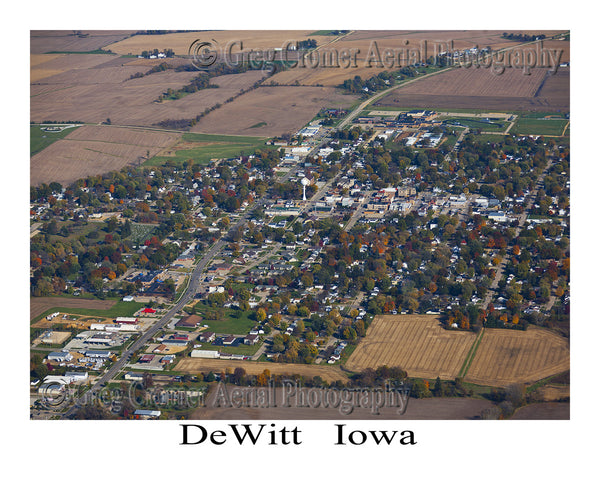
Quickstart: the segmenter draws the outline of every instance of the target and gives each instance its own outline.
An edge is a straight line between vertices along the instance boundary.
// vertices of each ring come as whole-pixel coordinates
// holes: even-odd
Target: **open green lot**
[[[506,130],[508,123],[498,119],[491,118],[485,119],[462,117],[441,117],[440,115],[439,119],[444,121],[445,124],[449,126],[458,126],[467,127],[473,130],[480,129],[486,132],[502,132]]]
[[[552,118],[535,118],[519,117],[513,128],[511,129],[511,133],[522,135],[542,135],[561,136],[569,120],[568,119],[551,117]],[[569,134],[568,129],[565,134]]]
[[[243,311],[235,309],[219,307],[213,307],[199,303],[195,307],[197,315],[203,317],[202,324],[208,325],[208,330],[220,334],[233,334],[238,335],[247,334],[256,323],[251,319],[252,311]],[[212,314],[216,314],[218,320],[210,320]]]
[[[40,125],[30,125],[30,157],[38,153],[54,142],[67,136],[71,132],[79,127],[73,127],[67,128],[61,131],[44,131]]]
[[[265,138],[244,136],[215,135],[209,134],[185,133],[175,147],[174,155],[170,155],[156,156],[147,161],[144,165],[153,166],[164,165],[169,160],[179,164],[185,161],[192,161],[193,163],[206,165],[213,159],[217,159],[234,157],[243,154],[249,155],[259,148],[276,148],[274,147],[265,145]]]
[[[45,311],[31,320],[31,323],[35,323],[42,318],[52,313],[57,312],[79,315],[86,315],[96,317],[110,318],[123,316],[122,317],[134,316],[132,315],[145,305],[143,303],[133,302],[126,302],[120,301],[107,310],[64,307],[54,307]]]

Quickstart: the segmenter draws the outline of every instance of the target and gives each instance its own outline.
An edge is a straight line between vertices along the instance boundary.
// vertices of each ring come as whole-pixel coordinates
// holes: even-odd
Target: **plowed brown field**
[[[87,125],[75,130],[65,138],[55,142],[31,158],[30,167],[30,184],[35,185],[56,181],[66,185],[80,178],[119,169],[128,164],[135,164],[140,156],[145,156],[148,150],[152,156],[165,147],[173,144],[180,137],[179,133],[174,133],[105,126],[93,126]]]
[[[282,86],[270,87],[265,86],[254,90],[239,97],[232,102],[228,103],[201,119],[191,130],[192,132],[258,136],[265,137],[290,133],[295,133],[314,117],[323,108],[347,108],[358,98],[353,95],[345,95],[335,88],[329,87],[286,87]]]
[[[568,69],[559,69],[556,75],[547,76],[548,68],[533,68],[530,75],[524,75],[522,69],[507,69],[501,74],[495,74],[488,68],[457,68],[395,90],[376,102],[375,106],[413,107],[439,109],[465,108],[470,109],[487,109],[505,111],[517,110],[524,111],[569,110]]]

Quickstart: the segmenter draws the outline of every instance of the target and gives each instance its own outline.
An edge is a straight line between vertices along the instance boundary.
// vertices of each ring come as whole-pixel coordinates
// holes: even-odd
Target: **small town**
[[[53,382],[95,385],[117,363],[122,380],[143,381],[150,376],[168,384],[199,377],[177,371],[178,360],[187,358],[336,365],[346,360],[376,315],[442,315],[447,328],[477,331],[485,324],[514,329],[560,321],[568,310],[568,269],[564,255],[568,248],[568,150],[552,141],[522,136],[484,147],[493,160],[477,164],[475,136],[465,126],[459,135],[450,127],[429,122],[440,114],[432,111],[412,111],[398,115],[404,121],[392,124],[365,123],[362,117],[343,130],[312,122],[286,143],[274,141],[276,148],[245,156],[214,160],[204,167],[185,164],[142,170],[131,168],[119,173],[83,180],[68,188],[53,184],[32,188],[31,219],[33,296],[50,292],[115,300],[127,315],[104,318],[58,310],[32,323],[32,350],[40,362],[35,371],[45,373],[32,381],[36,398]],[[228,368],[212,364],[204,376],[220,377]],[[429,138],[429,146],[415,150],[416,138]],[[427,124],[405,121],[416,117],[429,120]],[[41,409],[35,415],[53,414]],[[526,281],[535,275],[539,282]]]

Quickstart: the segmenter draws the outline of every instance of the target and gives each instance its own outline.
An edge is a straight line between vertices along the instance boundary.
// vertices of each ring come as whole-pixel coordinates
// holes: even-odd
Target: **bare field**
[[[45,297],[30,297],[30,319],[32,319],[49,309],[54,307],[79,308],[106,310],[110,309],[116,302],[115,300],[77,299],[73,298]]]
[[[383,365],[400,367],[406,370],[410,377],[452,379],[456,378],[475,339],[475,333],[444,330],[440,325],[439,317],[430,315],[377,315],[368,330],[365,338],[361,341],[350,357],[345,366],[350,370],[361,371],[367,368],[376,368]]]
[[[81,31],[82,37],[75,35],[72,30],[32,30],[30,33],[30,47],[31,53],[44,53],[54,51],[71,51],[84,52],[99,49],[125,38],[135,31],[105,30],[91,30]]]
[[[152,157],[164,148],[176,142],[181,134],[105,126],[83,126],[73,132],[63,139],[56,141],[30,159],[30,185],[36,185],[56,181],[63,184],[68,184],[80,178],[120,169],[125,165],[137,163],[139,156],[145,156],[148,151]]]
[[[531,326],[525,331],[518,331],[494,329],[486,329],[473,361],[465,377],[465,381],[480,384],[494,386],[504,386],[516,383],[529,383],[570,369],[570,356],[569,347],[566,339],[556,334],[538,327]]]
[[[121,59],[106,55],[62,55],[42,63],[37,63],[31,67],[30,106],[30,120],[34,122],[74,120],[89,123],[100,123],[110,117],[112,124],[150,126],[169,119],[193,118],[216,103],[223,103],[243,89],[248,88],[263,77],[263,71],[249,71],[242,74],[226,75],[210,79],[218,88],[201,90],[178,99],[156,103],[157,98],[169,88],[176,90],[189,83],[198,72],[178,72],[171,70],[155,73],[139,78],[129,79],[134,74],[147,72],[156,61],[143,59]],[[180,64],[182,59],[169,60],[170,65]]]
[[[146,50],[170,48],[178,55],[187,55],[191,44],[196,40],[209,41],[219,47],[225,48],[230,41],[242,41],[244,51],[282,47],[288,41],[294,41],[305,40],[309,38],[324,38],[322,37],[308,37],[312,31],[272,30],[226,30],[219,31],[185,32],[160,35],[136,35],[112,44],[107,47],[112,51],[119,54],[126,54],[130,53],[136,55]],[[232,51],[237,53],[240,49],[239,44]]]
[[[68,137],[68,140],[75,140],[105,142],[121,144],[126,144],[138,146],[157,147],[165,147],[170,145],[179,138],[179,134],[175,133],[131,128],[125,128],[108,126],[85,125],[73,131]]]
[[[543,403],[527,405],[518,409],[510,419],[515,420],[570,420],[570,403],[566,402],[553,402],[551,403]]]
[[[292,375],[297,374],[308,377],[319,376],[328,382],[333,382],[340,380],[345,383],[348,381],[348,377],[344,374],[338,366],[307,365],[301,364],[289,364],[235,360],[228,360],[185,357],[175,366],[174,370],[190,373],[218,373],[224,371],[229,368],[233,371],[238,367],[242,367],[249,375],[259,375],[266,369],[270,371],[272,375]]]
[[[406,411],[403,415],[399,415],[397,408],[389,407],[381,408],[378,415],[373,414],[369,408],[354,408],[351,413],[345,414],[341,413],[339,408],[330,407],[314,408],[301,407],[294,403],[295,398],[284,396],[280,389],[275,389],[274,402],[276,407],[262,408],[243,407],[239,408],[227,408],[219,406],[215,402],[215,394],[217,390],[213,388],[206,402],[206,407],[197,408],[190,416],[191,420],[212,419],[271,420],[416,420],[465,420],[479,418],[481,411],[492,406],[492,402],[487,400],[468,398],[445,398],[409,399]],[[281,407],[287,401],[290,407]]]
[[[320,87],[284,87],[261,87],[252,91],[221,107],[200,120],[191,130],[191,132],[257,136],[264,137],[283,134],[287,132],[294,133],[313,118],[322,107],[339,108],[345,108],[352,104],[357,97],[352,95],[344,95],[334,88]],[[264,125],[253,127],[264,122]]]
[[[428,78],[397,89],[376,102],[375,106],[415,107],[437,109],[435,110],[456,108],[477,109],[539,111],[560,109],[569,110],[568,73],[560,71],[560,75],[545,77],[548,70],[544,68],[532,69],[530,75],[524,75],[521,69],[508,69],[499,75],[486,68],[458,68]],[[546,82],[550,85],[544,93]]]

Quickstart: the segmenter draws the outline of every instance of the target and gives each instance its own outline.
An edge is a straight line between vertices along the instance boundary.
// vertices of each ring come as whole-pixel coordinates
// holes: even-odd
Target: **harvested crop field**
[[[30,120],[34,122],[57,121],[76,121],[90,123],[101,123],[110,117],[112,124],[150,126],[166,120],[193,118],[215,104],[224,102],[264,77],[264,72],[260,70],[249,71],[241,74],[225,75],[211,79],[211,83],[219,88],[204,89],[175,100],[157,102],[158,98],[170,88],[175,91],[188,84],[197,75],[197,71],[178,72],[172,69],[145,75],[139,78],[131,78],[132,75],[145,74],[156,64],[155,60],[116,57],[112,55],[100,55],[74,54],[70,55],[53,56],[43,63],[37,56],[32,60],[30,94]],[[183,64],[183,59],[169,59],[166,63],[175,66]]]
[[[252,49],[271,49],[281,47],[288,41],[299,41],[309,39],[311,31],[271,30],[216,30],[218,31],[184,32],[156,35],[140,35],[132,36],[107,47],[112,51],[122,55],[130,53],[136,55],[145,50],[162,49],[170,48],[178,55],[187,55],[191,44],[197,40],[210,41],[217,47],[225,48],[229,42],[236,41],[242,42],[244,51],[248,51]],[[231,51],[236,52],[241,49],[238,43]]]
[[[465,381],[480,384],[494,386],[504,386],[516,383],[530,383],[570,369],[570,354],[567,340],[557,334],[535,326],[531,326],[525,331],[517,331],[497,329],[486,329],[484,333],[472,363],[465,377]]]
[[[56,307],[93,309],[102,310],[107,310],[116,304],[115,300],[78,299],[72,298],[47,297],[30,297],[30,319],[33,319],[47,310]]]
[[[366,336],[359,344],[350,357],[345,365],[347,369],[358,372],[368,368],[376,368],[383,365],[400,367],[407,371],[409,377],[452,379],[457,377],[469,350],[475,339],[475,333],[444,330],[440,324],[439,317],[430,315],[377,315],[368,330]]]
[[[256,89],[239,97],[232,102],[228,103],[201,119],[190,131],[194,132],[267,137],[287,133],[295,133],[308,122],[323,108],[347,108],[358,98],[353,95],[344,95],[335,88],[327,87],[268,87],[264,86]]]
[[[569,110],[568,68],[556,75],[557,79],[550,80],[551,76],[547,77],[547,68],[531,69],[531,75],[524,75],[521,69],[506,69],[500,76],[485,68],[457,68],[395,90],[376,102],[375,106],[415,107],[437,109],[487,109],[503,111],[526,111]],[[549,84],[548,90],[545,83]]]
[[[173,370],[189,373],[218,373],[224,371],[229,368],[233,371],[238,367],[242,367],[249,375],[257,375],[262,374],[266,368],[274,375],[292,375],[297,374],[311,378],[315,376],[319,376],[328,382],[333,382],[340,380],[344,383],[348,381],[348,377],[336,366],[307,365],[301,364],[288,364],[235,360],[195,358],[188,357],[179,361]]]
[[[64,138],[53,143],[43,150],[32,157],[30,164],[30,184],[35,185],[55,181],[67,185],[80,178],[120,169],[126,165],[137,164],[139,157],[146,157],[147,151],[152,156],[164,148],[175,143],[179,139],[180,134],[172,132],[150,131],[131,128],[86,125],[74,130]]]
[[[570,403],[566,402],[552,402],[550,403],[541,403],[528,405],[520,408],[516,411],[510,419],[515,420],[570,420]]]
[[[30,33],[30,47],[31,53],[44,53],[57,51],[64,52],[84,52],[96,50],[123,39],[134,33],[133,31],[107,30],[89,30],[77,32],[77,34],[72,30],[32,30]]]
[[[275,389],[274,402],[276,407],[262,408],[254,408],[245,406],[226,408],[215,402],[217,389],[215,387],[208,396],[205,407],[196,408],[190,416],[192,420],[208,419],[273,420],[458,420],[478,419],[483,410],[492,406],[492,402],[483,399],[463,398],[434,398],[420,399],[410,398],[405,413],[400,415],[397,408],[391,407],[382,407],[377,415],[373,414],[370,408],[357,407],[353,409],[351,413],[340,413],[340,407],[331,407],[311,408],[299,406],[294,403],[297,398],[289,397],[279,389]],[[280,406],[287,402],[291,406],[285,407]]]

